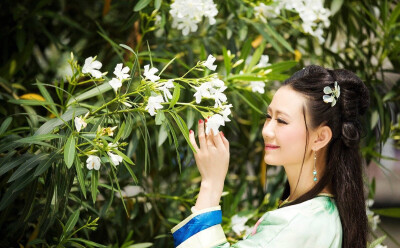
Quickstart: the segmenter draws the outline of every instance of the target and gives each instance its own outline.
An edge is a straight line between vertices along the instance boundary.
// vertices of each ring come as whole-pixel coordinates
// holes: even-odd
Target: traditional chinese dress
[[[175,241],[175,247],[180,248],[275,248],[291,248],[296,247],[319,248],[342,248],[342,228],[338,210],[333,196],[328,194],[320,194],[314,198],[298,204],[289,206],[266,212],[260,219],[254,227],[252,232],[243,240],[231,246],[227,241],[221,225],[222,219],[221,207],[219,206],[201,210],[194,213],[177,225],[171,230]]]

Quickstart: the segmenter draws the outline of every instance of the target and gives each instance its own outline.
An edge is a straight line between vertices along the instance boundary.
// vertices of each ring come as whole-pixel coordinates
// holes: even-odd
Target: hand
[[[198,127],[198,136],[200,145],[200,149],[196,142],[193,131],[190,131],[189,137],[191,143],[195,149],[196,153],[194,155],[196,162],[198,168],[202,178],[201,186],[199,196],[196,205],[196,209],[201,210],[199,209],[218,205],[222,192],[225,178],[227,173],[229,162],[229,143],[221,131],[216,136],[212,132],[208,135],[206,135],[204,129],[204,122],[200,119]]]

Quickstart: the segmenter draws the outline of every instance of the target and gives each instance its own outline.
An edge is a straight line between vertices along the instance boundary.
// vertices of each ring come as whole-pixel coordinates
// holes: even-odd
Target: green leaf
[[[400,218],[400,208],[386,208],[384,209],[373,209],[372,211],[377,214],[380,215],[391,217],[398,218]]]
[[[86,192],[85,179],[82,168],[82,164],[78,157],[79,156],[75,156],[75,167],[77,175],[77,179],[81,190],[84,197],[86,200]]]
[[[377,110],[373,111],[372,113],[370,121],[371,119],[371,130],[374,129],[377,124],[379,120],[379,114]]]
[[[268,79],[267,77],[263,77],[257,76],[253,74],[236,74],[238,75],[234,75],[227,77],[228,82],[230,80],[235,80],[252,81],[264,81]]]
[[[231,69],[231,60],[228,55],[227,53],[227,49],[224,47],[222,47],[223,54],[224,60],[225,69],[227,77],[230,73]]]
[[[33,156],[30,154],[25,154],[21,156],[20,156],[9,162],[4,164],[1,164],[0,171],[0,176],[1,176],[5,173],[19,165],[26,161]]]
[[[260,45],[255,51],[253,54],[252,58],[248,66],[248,67],[250,70],[258,63],[265,48],[265,41],[262,41]]]
[[[341,8],[343,4],[344,0],[334,0],[331,2],[331,6],[330,8],[331,12],[331,16],[334,16]]]
[[[237,91],[236,92],[247,104],[257,112],[261,114],[262,116],[263,112],[261,110],[254,105],[243,95]]]
[[[378,245],[382,243],[386,238],[386,235],[383,236],[378,238],[371,243],[368,247],[369,248],[374,248]]]
[[[54,106],[57,104],[46,101],[34,100],[35,99],[30,100],[22,99],[12,99],[7,101],[14,104],[20,104],[30,106],[43,106],[47,105]]]
[[[133,119],[131,115],[128,115],[126,119],[126,123],[125,127],[121,136],[121,140],[122,138],[123,140],[127,138],[128,138],[131,133],[133,129],[133,123],[134,125]]]
[[[106,248],[108,247],[97,243],[96,243],[92,241],[87,240],[80,238],[69,238],[69,241],[72,241],[81,242],[88,245],[96,247],[105,248]]]
[[[278,40],[281,45],[282,45],[288,50],[293,53],[294,53],[294,51],[290,44],[277,32],[271,26],[267,24],[265,27],[270,34],[277,40]]]
[[[115,138],[113,143],[117,143],[121,137],[124,131],[126,123],[125,125],[125,121],[124,121],[121,126],[120,126],[117,134]]]
[[[193,146],[190,141],[188,134],[189,131],[184,120],[180,117],[178,113],[174,112],[170,112],[172,117],[173,117],[184,137],[189,145],[193,152],[195,152],[195,150]]]
[[[65,229],[64,233],[70,233],[68,232],[72,231],[76,224],[79,218],[80,212],[79,210],[76,210],[70,217],[65,225]]]
[[[69,108],[60,118],[55,118],[50,120],[45,123],[36,131],[34,135],[48,134],[48,133],[52,132],[54,128],[60,125],[64,124],[64,122],[66,122],[70,121],[73,117],[85,114],[89,111],[85,108]]]
[[[155,122],[156,125],[161,125],[165,120],[165,115],[163,111],[159,110],[156,115]]]
[[[113,151],[123,158],[125,161],[132,165],[135,165],[133,161],[122,152],[116,149],[111,150]]]
[[[137,12],[145,8],[151,1],[152,0],[141,0],[135,5],[134,10],[136,12]]]
[[[91,194],[92,196],[93,204],[95,204],[97,196],[98,181],[99,177],[99,171],[97,171],[93,169],[92,171],[91,180]]]
[[[164,124],[162,125],[161,125],[159,133],[157,142],[157,146],[159,147],[164,143],[168,136],[167,130],[166,129],[166,125]]]
[[[118,45],[130,51],[134,54],[136,55],[136,54],[131,47],[128,46],[124,44],[120,44]]]
[[[299,63],[296,61],[290,61],[290,60],[288,61],[278,62],[268,66],[263,69],[267,70],[270,69],[271,71],[271,73],[280,73],[286,71],[290,69]]]
[[[64,150],[64,161],[68,168],[72,168],[71,167],[74,161],[75,155],[75,150],[76,152],[75,145],[75,138],[73,134],[71,134],[66,143]]]
[[[47,159],[49,154],[43,153],[39,153],[41,154],[36,155],[21,165],[13,174],[8,181],[8,183],[13,181],[19,178],[27,173],[31,170],[42,161],[42,160]]]
[[[13,119],[12,117],[9,117],[1,124],[0,129],[0,136],[7,130]]]
[[[163,0],[155,0],[155,9],[159,9],[161,5],[162,1]]]
[[[56,115],[57,111],[57,109],[51,96],[45,87],[40,81],[36,80],[36,83],[40,91],[42,96],[44,97],[47,102],[51,103],[50,107],[54,114]]]
[[[38,141],[42,141],[45,140],[47,141],[58,138],[62,138],[65,136],[54,134],[45,134],[43,135],[34,135],[29,137],[23,138],[19,140],[15,141],[18,143],[30,144],[35,143]]]
[[[44,173],[52,164],[59,156],[59,152],[58,151],[50,154],[48,159],[44,161],[42,161],[36,169],[34,173],[34,177],[36,177]]]
[[[180,85],[175,83],[173,84],[175,85],[173,94],[169,107],[169,109],[173,108],[176,103],[178,102],[180,95]]]
[[[129,248],[147,248],[153,246],[153,243],[147,242],[143,243],[134,244],[127,247]]]
[[[108,83],[104,83],[94,88],[83,93],[78,93],[80,94],[76,96],[72,96],[69,100],[67,104],[67,106],[69,106],[74,103],[88,99],[102,94],[112,89],[111,85],[107,82]]]
[[[135,183],[137,184],[138,182],[138,180],[133,171],[128,164],[124,162],[125,163],[123,163],[126,169],[127,169]]]

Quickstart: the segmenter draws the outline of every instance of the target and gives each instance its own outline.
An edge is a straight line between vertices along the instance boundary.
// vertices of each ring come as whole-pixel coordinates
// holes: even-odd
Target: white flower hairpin
[[[340,88],[337,83],[337,81],[335,81],[334,84],[334,89],[328,86],[326,86],[323,90],[325,94],[331,94],[329,95],[324,95],[323,97],[323,101],[326,103],[330,103],[331,101],[331,107],[333,107],[336,103],[336,102],[340,95]]]

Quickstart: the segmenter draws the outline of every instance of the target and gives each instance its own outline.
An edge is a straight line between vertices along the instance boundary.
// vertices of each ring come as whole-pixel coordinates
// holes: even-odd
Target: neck
[[[318,181],[316,182],[313,180],[314,178],[313,172],[314,168],[314,152],[310,152],[306,157],[303,165],[303,169],[301,171],[302,164],[293,164],[283,165],[288,178],[288,180],[290,187],[290,195],[288,200],[291,201],[295,200],[301,196],[306,193],[314,187]],[[324,173],[325,163],[325,156],[324,151],[319,150],[317,153],[316,167],[317,173],[317,180],[319,180]],[[321,192],[327,193],[331,193],[330,187],[328,184]]]

